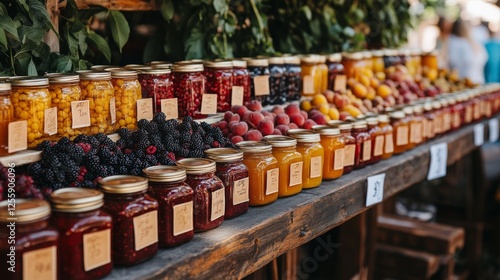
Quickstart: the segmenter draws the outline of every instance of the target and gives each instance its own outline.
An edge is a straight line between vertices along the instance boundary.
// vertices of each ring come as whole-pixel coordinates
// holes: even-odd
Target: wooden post
[[[66,2],[66,0],[62,1],[60,6],[57,0],[47,0],[46,5],[48,14],[49,14],[52,24],[55,30],[59,31],[59,7],[61,6],[65,6]],[[49,47],[52,53],[53,52],[59,53],[60,49],[59,39],[56,34],[53,30],[49,30],[49,31],[45,36],[44,40],[45,42]]]

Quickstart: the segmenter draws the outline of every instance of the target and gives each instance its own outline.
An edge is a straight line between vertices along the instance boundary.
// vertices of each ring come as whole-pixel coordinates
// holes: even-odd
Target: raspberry
[[[92,148],[90,144],[86,143],[83,143],[79,142],[81,143],[76,143],[76,145],[80,146],[83,150],[86,155]]]
[[[148,148],[147,146],[146,152],[148,155],[152,155],[156,153],[157,149],[155,146],[149,146]]]
[[[171,160],[175,162],[176,161],[176,157],[174,153],[173,152],[169,152],[168,154],[167,152],[167,157]]]

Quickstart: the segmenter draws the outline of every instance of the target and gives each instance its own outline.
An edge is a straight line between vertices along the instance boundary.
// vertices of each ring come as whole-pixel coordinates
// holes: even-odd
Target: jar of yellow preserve
[[[303,166],[303,188],[306,189],[318,187],[322,182],[324,154],[324,150],[320,143],[320,137],[319,133],[312,131],[302,131],[302,132],[290,135],[296,139],[297,139],[297,151],[302,154],[304,163]]]
[[[340,129],[336,128],[325,128],[319,130],[321,140],[321,144],[324,150],[323,178],[324,179],[329,180],[338,178],[343,175],[344,165],[344,149],[345,145],[344,138],[341,136]]]
[[[302,96],[312,96],[317,93],[321,93],[319,91],[322,81],[321,80],[321,73],[319,68],[317,64],[319,59],[315,56],[308,56],[301,59],[302,83]]]

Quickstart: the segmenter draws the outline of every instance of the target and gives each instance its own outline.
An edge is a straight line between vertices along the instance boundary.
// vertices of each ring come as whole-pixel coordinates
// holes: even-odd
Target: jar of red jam
[[[158,202],[146,193],[148,187],[148,183],[147,179],[141,177],[124,175],[117,175],[103,178],[99,181],[100,189],[104,194],[104,205],[102,209],[111,215],[113,219],[112,250],[112,258],[114,264],[123,265],[132,265],[143,261],[155,255],[158,249]]]
[[[178,103],[179,117],[182,118],[186,116],[190,116],[194,118],[204,118],[209,114],[216,113],[217,109],[216,107],[217,101],[216,94],[206,93],[205,86],[205,78],[203,75],[203,64],[193,63],[195,64],[174,64],[172,69],[173,75],[174,96],[178,99]],[[206,102],[202,109],[202,103],[205,99]]]
[[[292,101],[299,100],[301,96],[302,86],[302,71],[300,65],[300,59],[296,56],[289,56],[284,58],[285,73],[284,71],[285,79],[285,85],[287,93],[287,101]]]
[[[393,132],[393,128],[390,124],[390,119],[388,115],[380,115],[378,119],[379,120],[379,124],[378,125],[381,129],[382,133],[384,136],[384,142],[383,153],[381,157],[381,159],[387,159],[391,157],[392,157],[394,151]]]
[[[435,136],[436,136],[440,135],[443,131],[443,120],[442,107],[440,102],[436,100],[432,102],[434,117],[433,127]]]
[[[450,112],[451,119],[450,126],[450,130],[456,130],[460,127],[461,123],[460,116],[460,107],[462,107],[461,104],[457,104],[457,99],[454,97],[449,97],[448,100]],[[457,105],[461,105],[457,107],[456,108]]]
[[[346,78],[343,64],[341,63],[342,57],[341,53],[336,53],[328,56],[327,64],[328,68],[328,89],[338,92],[344,92],[346,89]]]
[[[417,122],[414,115],[413,107],[411,106],[407,106],[402,109],[405,114],[405,121],[407,122],[408,126],[408,143],[406,147],[406,151],[407,150],[413,149],[416,145],[415,141],[414,143],[415,133],[416,135],[418,130],[417,127]]]
[[[216,164],[213,160],[200,158],[187,158],[177,161],[176,164],[180,167],[185,168],[187,176],[186,182],[194,191],[194,232],[203,232],[217,227],[221,225],[224,219],[225,209],[225,191],[223,183],[215,174],[216,170]]]
[[[153,101],[153,113],[162,112],[166,113],[167,110],[171,110],[170,106],[168,106],[168,102],[161,100],[171,100],[176,97],[174,97],[173,85],[171,74],[171,70],[167,68],[144,68],[139,70],[138,78],[141,85],[142,93],[142,98],[151,98]]]
[[[270,74],[269,63],[267,59],[261,58],[259,59],[252,59],[247,61],[248,69],[250,73],[252,81],[251,82],[251,95],[252,99],[260,101],[264,106],[270,104],[270,98],[269,96],[271,92],[270,87]]]
[[[243,162],[243,152],[239,150],[230,148],[215,148],[204,151],[208,158],[214,160],[216,163],[216,176],[224,183],[225,193],[225,212],[224,219],[230,219],[246,213],[249,207],[249,182],[248,167]]]
[[[366,119],[368,127],[368,133],[370,134],[372,146],[371,153],[371,158],[368,162],[368,164],[372,164],[376,163],[380,161],[384,152],[384,142],[385,138],[384,133],[378,125],[379,121],[378,117],[372,117]]]
[[[355,158],[354,169],[359,169],[365,167],[368,163],[370,161],[372,152],[371,153],[372,147],[371,138],[368,130],[366,121],[358,121],[353,124],[352,135],[356,139],[355,154]]]
[[[441,98],[440,101],[442,107],[441,111],[442,117],[442,133],[444,133],[448,132],[451,128],[452,117],[451,114],[451,108],[449,107],[449,103],[447,98]]]
[[[159,238],[158,242],[160,247],[173,247],[190,241],[194,235],[194,217],[193,213],[194,207],[194,191],[186,182],[186,173],[185,169],[175,166],[158,165],[146,168],[143,172],[147,178],[149,183],[149,187],[148,194],[158,201],[159,205],[158,212],[158,232]]]
[[[344,164],[343,174],[347,174],[351,172],[353,170],[355,161],[356,145],[356,140],[352,135],[352,129],[353,125],[349,123],[345,123],[338,125],[341,134],[344,139],[345,144],[344,149],[344,157],[343,166]]]
[[[0,268],[4,279],[20,280],[25,279],[58,279],[58,269],[57,255],[59,232],[47,223],[51,213],[50,205],[46,201],[35,199],[36,200],[15,199],[14,202],[5,200],[0,203]]]
[[[424,111],[423,117],[423,137],[426,141],[427,140],[434,138],[435,134],[434,127],[435,116],[433,112],[433,107],[431,102],[426,102],[428,103],[424,103],[423,107]]]
[[[50,197],[52,204],[52,209],[53,213],[51,221],[53,226],[58,229],[59,233],[58,261],[59,265],[59,279],[86,279],[90,280],[104,277],[110,273],[113,267],[112,260],[112,246],[111,242],[112,230],[112,217],[108,214],[100,209],[103,205],[103,194],[99,191],[91,189],[81,188],[63,188],[53,192]]]
[[[394,154],[400,154],[406,151],[409,140],[409,129],[407,120],[405,118],[405,113],[402,111],[395,111],[390,114],[391,121],[391,125],[393,128],[393,136],[394,150]]]
[[[247,69],[247,62],[243,60],[232,60],[233,72],[233,84],[231,96],[231,106],[240,105],[250,102],[251,98],[251,79],[250,74]]]
[[[478,91],[473,91],[471,94],[472,99],[473,117],[473,121],[477,121],[481,119],[482,115],[481,108],[481,102]]]
[[[204,75],[206,79],[206,92],[212,94],[217,94],[217,112],[225,112],[231,109],[231,95],[233,83],[233,63],[230,61],[204,61]]]

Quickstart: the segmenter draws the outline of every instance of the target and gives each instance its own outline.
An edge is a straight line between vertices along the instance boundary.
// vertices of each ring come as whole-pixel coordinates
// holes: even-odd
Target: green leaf
[[[28,75],[28,66],[31,60],[31,56],[29,53],[25,52],[19,54],[15,56],[14,61],[15,75]]]
[[[192,29],[188,38],[185,42],[185,48],[186,56],[185,54],[186,59],[199,59],[204,57],[204,48],[205,34],[202,30],[199,26],[199,25]]]
[[[118,46],[120,53],[123,47],[128,40],[130,32],[130,28],[127,21],[121,12],[112,9],[109,13],[109,22],[112,34],[114,40]]]
[[[160,7],[160,11],[162,15],[165,20],[170,21],[173,17],[175,9],[174,10],[173,0],[163,0]]]
[[[214,0],[213,3],[213,4],[215,11],[219,13],[219,14],[223,14],[227,11],[228,7],[226,0]]]
[[[45,33],[44,29],[40,27],[21,26],[18,30],[19,34],[19,37],[23,39],[23,40],[28,39],[34,42],[39,42],[43,41]]]
[[[86,39],[87,38],[87,34],[85,29],[83,30],[82,30],[77,33],[76,34],[77,40],[78,38],[78,43],[80,51],[82,55],[85,55],[86,52],[88,47]]]
[[[300,7],[302,8],[300,9],[306,18],[306,19],[310,21],[312,17],[312,13],[309,7],[309,6],[304,5],[304,6]]]
[[[28,4],[29,6],[29,14],[31,19],[33,20],[34,26],[41,27],[47,27],[51,29],[54,33],[58,34],[57,30],[55,30],[54,26],[53,26],[45,6],[38,0],[29,0]]]
[[[88,62],[84,60],[79,60],[78,63],[78,69],[74,69],[77,70],[84,70],[88,68]]]
[[[93,31],[89,31],[88,38],[90,41],[94,43],[96,47],[97,47],[104,56],[108,62],[112,61],[111,60],[111,52],[110,48],[108,44],[104,38]]]
[[[28,5],[26,1],[27,0],[17,0],[17,2],[20,6],[24,8],[26,12],[29,12],[30,10]]]
[[[10,34],[15,39],[19,41],[18,33],[17,29],[19,25],[19,23],[12,20],[7,11],[7,9],[1,2],[0,5],[0,25],[4,30],[6,32]]]
[[[38,74],[36,67],[32,59],[31,59],[28,65],[28,70],[27,68],[28,76],[37,76]]]
[[[144,49],[143,58],[143,62],[147,62],[160,59],[161,55],[160,49],[162,48],[163,44],[163,39],[164,35],[160,34],[155,34],[149,38]]]
[[[62,56],[55,60],[54,67],[55,68],[57,72],[62,73],[70,72],[73,64],[69,56]]]
[[[0,44],[4,46],[5,50],[6,49],[8,48],[6,35],[4,29],[0,27]]]

